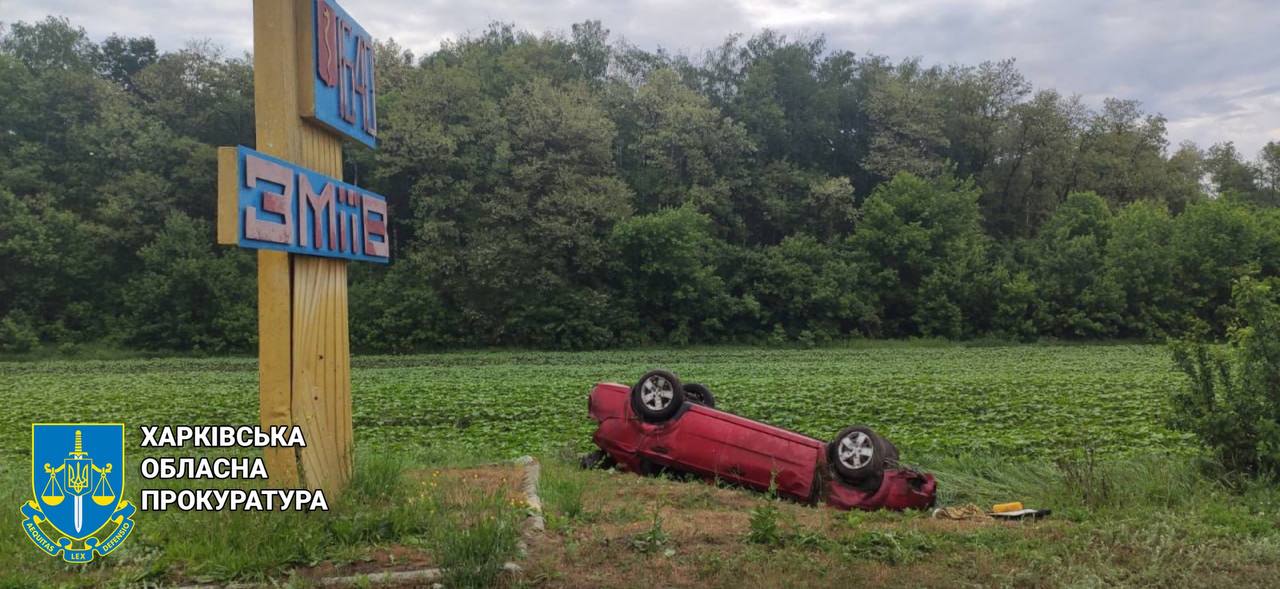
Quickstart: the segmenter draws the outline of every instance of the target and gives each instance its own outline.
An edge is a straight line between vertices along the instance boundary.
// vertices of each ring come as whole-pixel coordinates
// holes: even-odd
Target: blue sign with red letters
[[[389,262],[388,211],[385,197],[239,145],[235,154],[238,245],[245,248],[278,250],[292,253],[385,263]]]
[[[338,133],[373,148],[377,147],[376,93],[373,39],[335,0],[313,0],[311,4],[313,29],[313,65],[311,75],[314,92],[314,101],[310,114],[311,118]]]

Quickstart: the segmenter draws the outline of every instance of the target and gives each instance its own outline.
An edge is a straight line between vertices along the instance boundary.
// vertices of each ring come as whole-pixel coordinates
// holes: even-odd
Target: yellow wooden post
[[[306,448],[268,448],[265,458],[273,483],[324,489],[326,493],[339,494],[349,479],[352,467],[352,434],[346,261],[263,250],[258,251],[260,410],[261,426],[300,425],[308,441]],[[332,177],[341,178],[341,140],[312,125],[305,124],[299,114],[300,79],[299,55],[309,47],[310,3],[306,0],[254,0],[254,73],[257,150]]]
[[[300,448],[267,448],[264,456],[274,486],[301,486],[338,494],[351,478],[353,448],[346,260],[389,262],[386,198],[341,181],[341,136],[376,148],[376,92],[373,75],[373,45],[370,36],[334,0],[254,0],[254,70],[257,150],[242,146],[219,148],[218,243],[258,249],[260,420],[262,427],[300,426],[308,445]]]

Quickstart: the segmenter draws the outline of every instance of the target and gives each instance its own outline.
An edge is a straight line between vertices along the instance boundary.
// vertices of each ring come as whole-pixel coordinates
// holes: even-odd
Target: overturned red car
[[[598,383],[589,394],[588,413],[599,425],[592,439],[601,451],[584,458],[584,466],[615,464],[625,470],[645,474],[666,470],[691,474],[709,480],[719,480],[763,491],[774,488],[778,495],[806,503],[824,502],[839,509],[902,509],[931,507],[936,501],[934,476],[899,466],[897,447],[865,426],[846,427],[829,443],[715,409],[715,398],[707,387],[697,384],[682,384],[676,374],[658,369],[645,374],[634,387],[613,383]]]

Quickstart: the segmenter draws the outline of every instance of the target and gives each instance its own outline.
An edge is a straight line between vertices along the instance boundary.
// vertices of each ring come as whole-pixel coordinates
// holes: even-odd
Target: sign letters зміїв
[[[387,201],[382,196],[239,145],[235,150],[237,242],[242,248],[283,250],[291,253],[385,263],[389,261],[389,242],[387,236]]]

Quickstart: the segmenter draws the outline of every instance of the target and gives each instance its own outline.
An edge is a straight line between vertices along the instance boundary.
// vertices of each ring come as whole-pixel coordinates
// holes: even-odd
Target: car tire
[[[859,483],[867,479],[879,476],[884,471],[885,459],[888,453],[886,441],[868,427],[858,425],[848,427],[840,431],[828,447],[828,461],[840,478],[850,483]]]
[[[870,476],[856,483],[851,483],[854,487],[866,493],[874,494],[881,488],[883,481],[884,473],[882,472],[874,476]]]
[[[645,374],[631,390],[631,399],[633,410],[646,421],[660,422],[672,418],[684,403],[685,398],[683,385],[675,374],[664,370],[654,370]]]
[[[885,469],[898,468],[900,455],[898,450],[894,444],[885,438],[881,437],[881,441],[885,447],[885,456],[883,464]]]
[[[716,407],[716,400],[709,388],[702,384],[696,383],[684,384],[685,399],[686,401],[702,405],[711,408]]]

